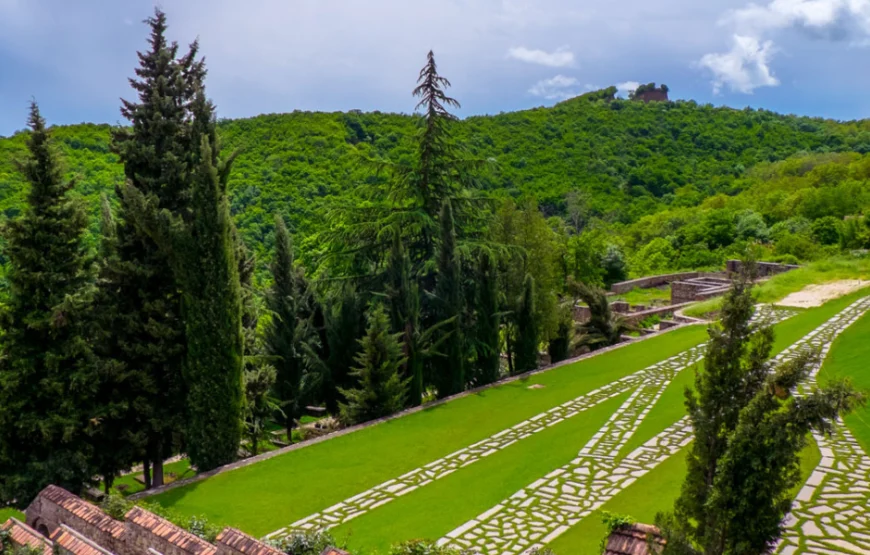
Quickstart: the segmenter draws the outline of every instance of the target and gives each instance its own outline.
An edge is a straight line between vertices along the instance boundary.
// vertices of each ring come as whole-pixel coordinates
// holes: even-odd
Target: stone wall
[[[801,266],[769,262],[756,262],[756,268],[758,273],[758,277],[768,277],[799,268]],[[742,268],[743,264],[741,260],[728,260],[726,263],[727,272],[732,275],[740,272]]]
[[[675,281],[695,278],[701,276],[701,272],[683,272],[681,273],[676,273],[645,277],[613,284],[611,287],[612,292],[618,294],[626,293],[636,288],[645,289],[665,285]]]
[[[48,486],[26,509],[26,523],[31,527],[47,537],[52,536],[63,523],[111,552],[121,553],[122,536],[124,532],[124,525],[108,516],[96,507],[57,486]]]

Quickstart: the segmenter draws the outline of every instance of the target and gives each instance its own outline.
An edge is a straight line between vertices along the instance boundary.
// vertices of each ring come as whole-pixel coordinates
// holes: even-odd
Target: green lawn
[[[0,508],[0,524],[4,523],[11,517],[16,518],[23,522],[25,519],[25,515],[21,512],[15,509],[9,508]]]
[[[506,384],[398,419],[295,451],[184,487],[174,489],[152,499],[185,515],[207,515],[212,521],[234,525],[254,535],[262,535],[489,436],[536,414],[684,350],[704,340],[707,334],[702,326],[691,326],[582,361],[538,374],[527,379]],[[528,389],[531,384],[542,384],[544,389]]]
[[[135,478],[136,474],[141,475],[141,473],[130,474],[117,478],[113,485],[114,490],[124,496],[130,495],[144,490],[144,484]],[[164,477],[169,478],[171,474],[177,479],[183,479],[197,474],[191,467],[188,458],[183,460],[164,465]]]
[[[636,288],[626,293],[615,295],[609,297],[610,301],[617,300],[623,300],[633,305],[641,304],[642,305],[651,305],[653,301],[670,301],[671,291],[669,285],[661,288],[645,288],[647,289]]]
[[[840,335],[834,343],[823,366],[819,376],[819,382],[823,384],[832,378],[839,377],[847,377],[851,379],[856,387],[861,389],[870,397],[870,371],[867,366],[870,359],[870,315],[865,315]],[[866,453],[870,454],[870,402],[852,414],[845,417],[845,422]]]
[[[185,515],[204,515],[216,523],[234,525],[258,537],[468,445],[570,399],[682,351],[706,339],[706,329],[694,325],[520,381],[510,383],[357,432],[323,442],[159,495],[152,499]],[[362,516],[334,531],[354,549],[365,551],[384,550],[389,544],[416,537],[438,538],[539,477],[569,461],[621,402],[622,396],[498,452],[466,468]],[[675,456],[651,473],[654,482],[637,481],[628,491],[641,488],[631,502],[638,510],[637,518],[650,521],[655,511],[670,507],[682,479],[683,455]],[[683,371],[667,389],[623,451],[626,453],[661,431],[684,415],[683,388],[692,384],[692,371]],[[782,350],[854,301],[861,292],[800,313],[777,326],[776,352]],[[597,517],[577,527],[597,526]],[[528,389],[533,383],[545,386],[540,389]],[[618,509],[619,497],[611,501]],[[600,535],[591,542],[597,547]],[[564,537],[575,537],[573,530]]]

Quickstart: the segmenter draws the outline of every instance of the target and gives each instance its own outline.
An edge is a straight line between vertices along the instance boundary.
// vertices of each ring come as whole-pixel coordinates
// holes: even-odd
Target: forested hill
[[[716,108],[685,101],[646,104],[625,100],[600,100],[601,93],[592,93],[546,108],[468,118],[455,123],[457,140],[465,145],[470,158],[492,159],[491,170],[483,175],[479,186],[492,195],[535,198],[546,215],[565,215],[568,191],[584,191],[589,217],[627,224],[665,208],[692,206],[717,193],[738,193],[744,171],[760,162],[780,160],[802,152],[870,151],[870,122],[844,122],[780,115],[767,111]],[[326,224],[325,215],[331,205],[379,178],[373,159],[402,160],[414,152],[410,138],[416,131],[414,116],[380,113],[292,113],[221,122],[220,131],[226,148],[241,150],[230,181],[233,212],[247,241],[258,250],[271,243],[274,211],[282,211],[297,238],[309,238]],[[110,126],[84,124],[55,128],[54,135],[65,151],[67,166],[78,178],[77,190],[92,203],[96,220],[97,199],[101,191],[111,191],[123,174],[116,156],[110,152]],[[24,135],[0,139],[0,209],[5,218],[17,214],[23,198],[23,181],[13,161],[24,154]]]

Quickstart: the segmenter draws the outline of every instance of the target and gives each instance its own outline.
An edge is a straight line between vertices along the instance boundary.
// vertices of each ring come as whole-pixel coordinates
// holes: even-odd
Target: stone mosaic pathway
[[[629,438],[637,422],[644,417],[665,386],[678,372],[702,360],[706,344],[701,344],[537,415],[474,444],[340,502],[322,511],[306,517],[267,535],[265,539],[277,539],[287,536],[295,530],[309,531],[333,528],[453,473],[458,469],[474,463],[534,434],[617,396],[634,391],[629,401],[637,400],[630,409],[623,405],[610,421],[615,423],[596,449],[612,451],[614,456]],[[793,311],[760,307],[755,321],[768,325],[781,321],[795,314]],[[651,391],[658,392],[653,400],[649,396]],[[647,388],[651,384],[658,384],[657,388]],[[618,424],[614,419],[620,417]]]
[[[597,434],[580,451],[577,457],[568,464],[531,484],[499,504],[447,534],[438,543],[489,555],[501,554],[512,555],[543,547],[597,509],[618,493],[689,443],[693,437],[688,419],[684,418],[621,460],[616,460],[620,447],[632,434],[674,375],[661,369],[657,377],[639,387]],[[814,330],[776,357],[777,362],[785,361],[808,349],[820,350],[825,354],[836,336],[870,308],[870,297],[853,304]],[[814,368],[810,377],[813,381],[819,369]]]
[[[822,456],[821,461],[798,494],[791,513],[784,522],[786,531],[774,552],[783,555],[808,554],[814,555],[831,554],[846,554],[853,555],[870,553],[870,457],[862,449],[846,426],[840,422],[831,437],[813,434]],[[834,337],[856,320],[870,307],[870,297],[858,301],[840,313],[841,325],[835,330],[825,330],[818,335],[827,335],[831,338],[823,343],[821,361],[826,356]],[[814,386],[821,364],[817,364],[800,392],[805,394]]]

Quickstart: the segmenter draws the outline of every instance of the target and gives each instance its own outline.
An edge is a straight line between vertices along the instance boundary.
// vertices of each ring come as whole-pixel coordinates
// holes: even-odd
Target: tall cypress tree
[[[265,340],[267,354],[275,358],[274,364],[277,370],[276,393],[284,411],[285,421],[288,430],[294,426],[294,421],[301,415],[302,359],[296,348],[299,294],[295,277],[296,271],[290,237],[283,218],[275,214],[275,252],[271,268],[273,282],[267,297],[267,305],[273,317],[266,331]]]
[[[31,132],[27,142],[29,156],[19,167],[30,186],[23,215],[5,225],[6,255],[9,260],[9,297],[2,313],[3,330],[0,363],[0,502],[12,502],[24,507],[47,484],[56,484],[76,492],[95,475],[90,441],[86,433],[94,407],[97,381],[87,334],[89,307],[92,297],[91,264],[84,241],[88,218],[81,202],[69,196],[73,183],[64,179],[62,168],[37,105],[32,103],[28,122]]]
[[[169,259],[175,277],[181,287],[186,340],[184,378],[188,389],[186,413],[186,446],[191,462],[201,470],[207,470],[235,460],[241,437],[243,394],[242,386],[243,340],[241,324],[242,308],[236,249],[226,190],[232,159],[221,160],[213,107],[200,88],[192,105],[191,144],[200,143],[199,155],[189,152],[192,186],[189,210],[178,214],[167,209],[159,210],[154,195],[147,197],[132,184],[125,186],[124,194],[134,213],[137,225],[154,239]]]
[[[461,287],[461,268],[456,249],[456,239],[452,209],[449,201],[445,201],[442,207],[440,218],[441,233],[437,256],[437,271],[435,292],[438,320],[452,322],[441,330],[442,356],[433,358],[433,377],[438,389],[438,397],[445,397],[463,391],[466,385],[462,327],[463,299]]]
[[[539,328],[535,308],[535,286],[533,277],[527,274],[523,283],[523,290],[516,314],[516,331],[517,335],[516,342],[515,371],[519,373],[533,370],[538,367]]]
[[[162,460],[169,456],[184,427],[186,392],[182,369],[186,344],[179,291],[167,254],[159,249],[153,239],[136,227],[127,198],[119,188],[120,205],[117,232],[117,258],[107,275],[106,287],[113,291],[116,319],[106,323],[104,356],[147,373],[147,401],[137,408],[146,426],[145,477],[147,487],[163,483]],[[156,199],[160,208],[179,213],[186,212],[190,197],[190,150],[200,146],[191,144],[189,107],[197,84],[204,76],[204,66],[196,58],[198,46],[194,43],[185,55],[179,56],[178,45],[166,41],[166,15],[157,9],[154,16],[146,21],[151,31],[148,50],[140,53],[136,77],[129,82],[138,95],[138,102],[123,100],[121,112],[131,125],[114,133],[114,148],[123,164],[127,181],[139,191]]]
[[[488,252],[483,252],[481,256],[477,276],[476,319],[476,342],[477,360],[475,381],[477,386],[491,383],[497,380],[499,376],[500,358],[500,321],[498,305],[498,282],[497,267],[493,264],[492,255]]]

